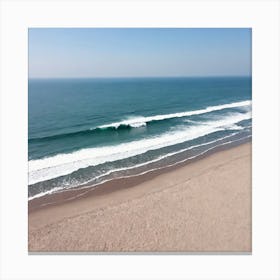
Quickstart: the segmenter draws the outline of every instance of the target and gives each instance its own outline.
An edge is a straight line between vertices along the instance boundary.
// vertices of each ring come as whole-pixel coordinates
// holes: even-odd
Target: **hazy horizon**
[[[29,28],[29,78],[141,78],[184,77],[206,77],[251,76],[251,28],[246,28]]]

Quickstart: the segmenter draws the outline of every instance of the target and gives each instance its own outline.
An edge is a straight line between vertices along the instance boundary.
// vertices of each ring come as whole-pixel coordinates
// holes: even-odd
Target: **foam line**
[[[220,105],[212,106],[203,109],[176,113],[143,117],[142,116],[138,117],[131,117],[121,121],[102,125],[87,129],[83,130],[59,134],[40,137],[30,138],[28,142],[38,143],[51,140],[62,139],[72,137],[92,135],[94,133],[98,133],[107,131],[108,132],[112,131],[129,129],[145,127],[150,123],[172,119],[176,118],[180,118],[212,112],[230,108],[245,107],[250,107],[251,103],[250,99],[245,101],[237,102]],[[187,121],[192,122],[191,119]]]
[[[196,155],[186,159],[184,159],[178,162],[162,167],[152,169],[136,174],[119,177],[118,178],[119,179],[123,179],[138,176],[164,168],[171,167],[179,164],[196,158],[203,155],[212,150],[218,147],[243,140],[252,137],[250,136],[245,136],[245,137],[235,140],[224,142],[226,143],[219,144],[207,149],[200,153]],[[29,201],[33,200],[33,199],[59,192],[64,191],[70,191],[74,188],[69,188],[65,189],[65,187],[61,186],[62,187],[57,187],[47,191],[39,193],[33,196],[28,198]],[[92,185],[79,188],[80,189],[88,189],[113,180],[117,178],[113,178],[114,179],[108,179]],[[181,150],[177,152],[171,153],[168,155],[176,154],[195,147],[200,146],[207,145],[211,143],[219,141],[219,140],[215,140],[204,144],[200,145],[193,146],[186,149]],[[84,195],[86,192],[79,195],[69,199],[70,200],[75,199],[76,197]],[[221,140],[225,138],[227,138],[233,136],[234,134],[227,136],[219,139]],[[130,168],[123,168],[126,169],[131,169],[137,167],[135,166],[134,166]],[[157,161],[161,160],[163,158],[159,158]],[[144,164],[148,164],[152,162],[151,160],[150,162]],[[118,170],[114,170],[113,172],[117,171]]]
[[[116,129],[122,126],[139,127],[144,126],[148,123],[154,121],[160,121],[168,119],[176,118],[180,118],[189,116],[198,115],[220,110],[232,108],[248,106],[252,104],[250,100],[246,100],[246,101],[237,102],[220,105],[212,106],[206,107],[208,108],[198,110],[175,113],[170,114],[158,115],[147,117],[138,117],[132,118],[118,122],[102,125],[91,129],[110,128],[116,128]]]
[[[60,154],[50,157],[29,161],[29,185],[39,182],[55,178],[69,174],[81,168],[85,168],[90,166],[94,166],[105,163],[127,158],[144,153],[150,150],[154,150],[188,141],[218,131],[228,129],[226,128],[243,120],[250,119],[252,114],[248,113],[236,113],[218,120],[212,121],[194,126],[185,126],[175,131],[170,131],[154,137],[144,139],[120,144],[112,146],[107,146],[83,149],[67,154]]]

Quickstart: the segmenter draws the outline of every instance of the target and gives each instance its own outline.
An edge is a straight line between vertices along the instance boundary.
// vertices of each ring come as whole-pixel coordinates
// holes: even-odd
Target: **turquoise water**
[[[222,77],[220,78],[153,78],[121,79],[33,79],[29,80],[29,129],[28,137],[29,177],[29,197],[31,198],[73,187],[90,184],[97,184],[115,178],[138,174],[148,169],[158,168],[175,163],[182,158],[192,158],[213,147],[251,137],[251,77],[238,77],[230,78]]]

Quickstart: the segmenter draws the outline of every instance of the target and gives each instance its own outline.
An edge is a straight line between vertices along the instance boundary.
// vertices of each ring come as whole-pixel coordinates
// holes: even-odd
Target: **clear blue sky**
[[[72,77],[139,77],[162,76],[245,76],[251,75],[251,28],[233,29],[208,28],[202,29],[174,28],[130,28],[30,28],[29,33],[29,78]]]

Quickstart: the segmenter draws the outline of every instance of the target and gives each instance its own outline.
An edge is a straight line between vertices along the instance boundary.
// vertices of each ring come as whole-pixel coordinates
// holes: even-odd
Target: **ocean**
[[[79,187],[87,188],[117,178],[129,177],[194,159],[224,146],[224,148],[251,140],[252,134],[251,102],[252,94],[251,77],[201,77],[197,78],[155,78],[49,79],[29,79],[28,92],[28,162],[29,166],[28,177],[29,181],[28,192],[29,200],[53,193]]]

